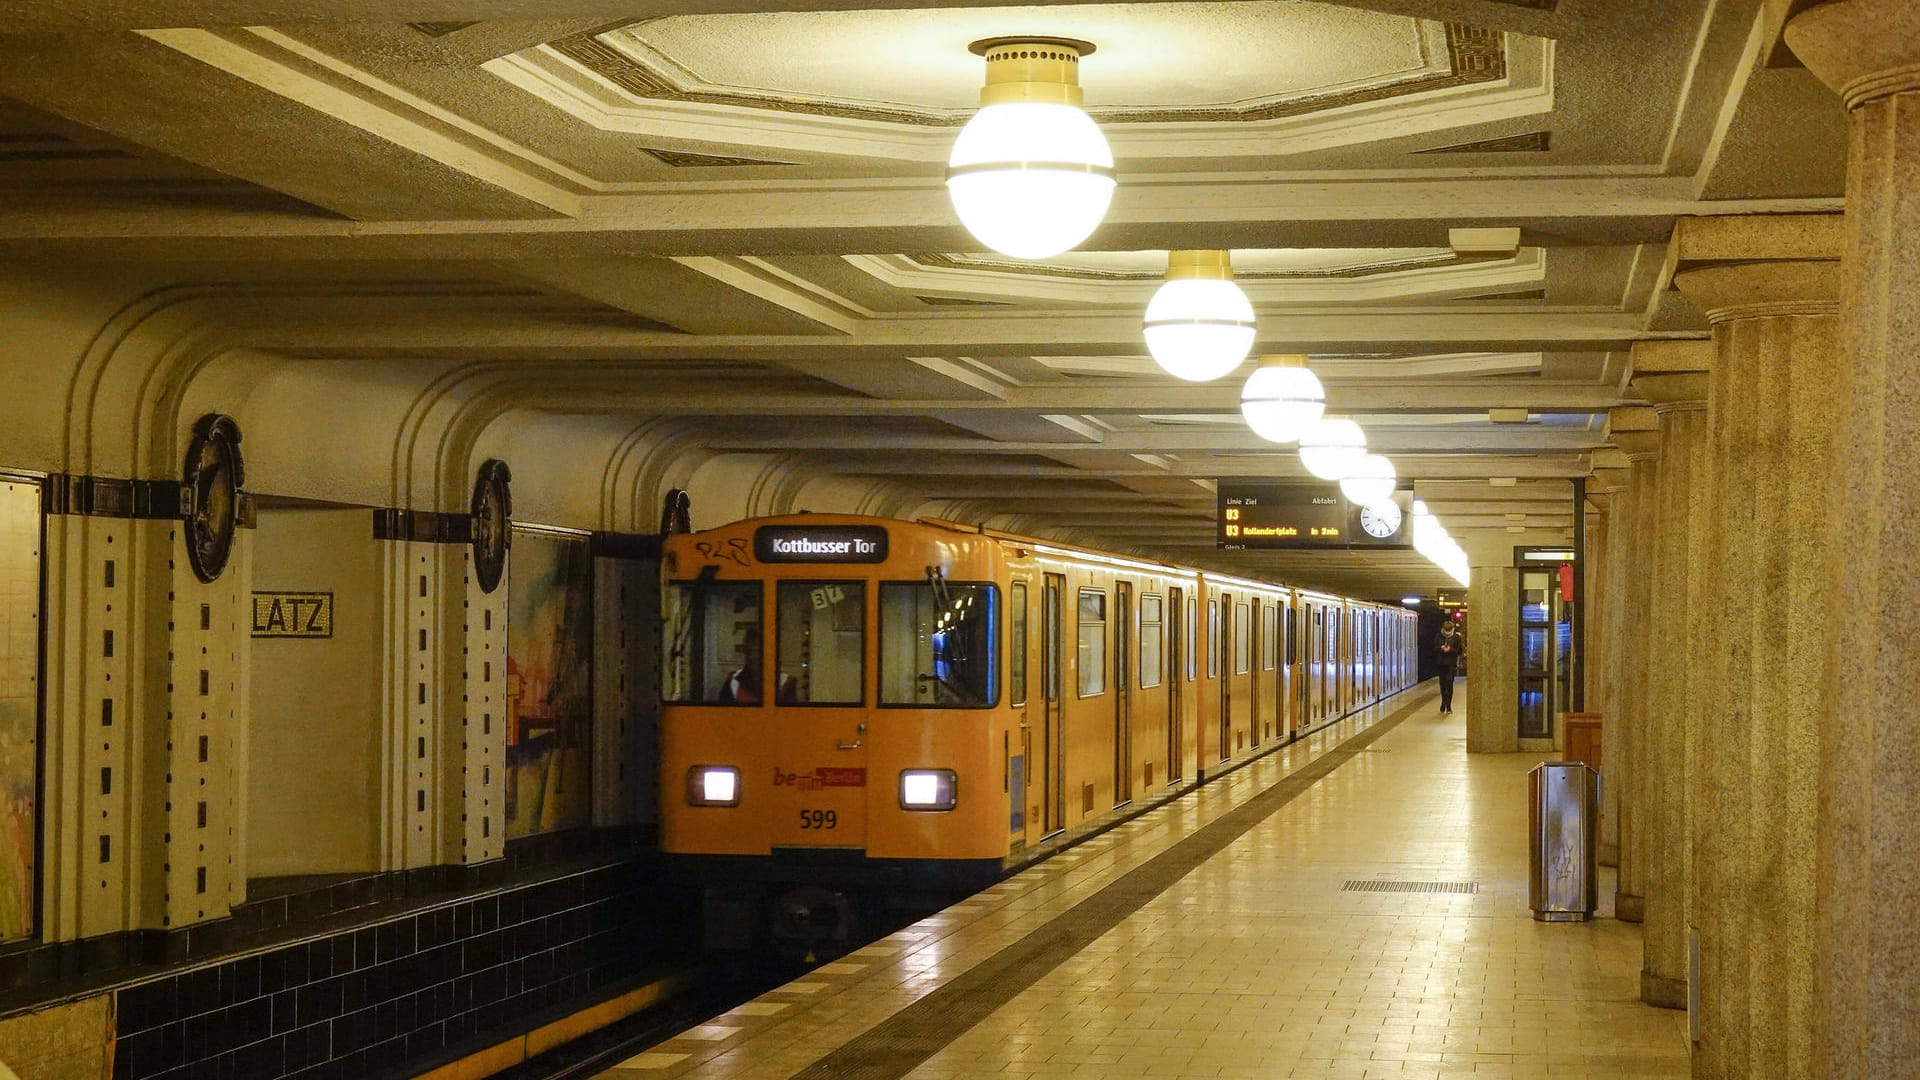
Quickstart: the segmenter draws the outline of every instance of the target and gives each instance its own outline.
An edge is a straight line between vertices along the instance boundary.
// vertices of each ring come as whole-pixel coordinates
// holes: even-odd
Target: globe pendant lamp
[[[981,94],[982,109],[962,128],[950,156],[946,182],[955,210],[970,234],[993,251],[1019,258],[1038,259],[1060,254],[1083,242],[1104,219],[1115,185],[1112,155],[1103,134],[1082,108],[1083,95],[1078,83],[1078,61],[1095,50],[1089,42],[1063,38],[1011,37],[976,40],[969,49],[986,60],[986,83]]]
[[[1379,454],[1363,454],[1339,482],[1342,492],[1351,502],[1363,506],[1371,506],[1390,501],[1396,486],[1396,471],[1390,460]]]
[[[1248,299],[1232,279],[1230,256],[1227,251],[1170,251],[1166,281],[1154,295],[1146,308],[1144,331],[1149,350],[1160,367],[1182,379],[1199,382],[1215,380],[1237,368],[1249,354],[1255,338],[1254,311]]]
[[[1244,386],[1241,398],[1242,414],[1250,429],[1266,440],[1277,443],[1293,443],[1312,425],[1322,418],[1325,408],[1324,386],[1307,366],[1307,357],[1298,355],[1263,356]]]
[[[1366,435],[1355,421],[1324,417],[1304,432],[1300,438],[1300,460],[1309,473],[1323,480],[1339,481],[1349,474],[1366,451]]]

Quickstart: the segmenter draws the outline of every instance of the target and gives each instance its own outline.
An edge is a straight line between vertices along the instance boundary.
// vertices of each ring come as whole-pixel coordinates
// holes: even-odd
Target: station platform
[[[1608,906],[1589,924],[1537,924],[1527,909],[1526,773],[1540,756],[1466,754],[1464,710],[1442,716],[1430,682],[1265,757],[962,902],[629,1059],[600,1075],[616,1078],[912,1078],[946,1080],[1012,1076],[1299,1077],[1681,1077],[1689,1074],[1685,1015],[1639,1003],[1640,928],[1615,921]],[[1601,895],[1611,901],[1611,871],[1602,871]]]

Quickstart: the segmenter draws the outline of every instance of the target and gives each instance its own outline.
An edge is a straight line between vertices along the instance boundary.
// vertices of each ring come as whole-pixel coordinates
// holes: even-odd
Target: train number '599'
[[[837,814],[834,810],[802,809],[800,813],[801,825],[802,830],[813,829],[829,830],[837,828]]]

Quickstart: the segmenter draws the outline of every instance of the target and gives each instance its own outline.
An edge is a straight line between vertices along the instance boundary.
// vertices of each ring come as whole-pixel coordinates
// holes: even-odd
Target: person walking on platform
[[[1437,676],[1440,688],[1440,713],[1451,713],[1455,680],[1464,645],[1462,636],[1456,632],[1456,627],[1453,619],[1448,619],[1443,625],[1436,643],[1438,666]]]

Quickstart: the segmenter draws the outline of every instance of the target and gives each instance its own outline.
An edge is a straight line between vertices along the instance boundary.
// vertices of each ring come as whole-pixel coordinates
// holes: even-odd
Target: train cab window
[[[1140,654],[1138,665],[1141,689],[1162,685],[1165,665],[1164,598],[1157,594],[1143,594],[1140,600],[1139,611],[1140,622],[1139,641]]]
[[[1221,661],[1221,620],[1218,599],[1210,599],[1208,603],[1208,626],[1207,677],[1212,678],[1219,677]]]
[[[1027,702],[1028,588],[1024,582],[1014,582],[1010,588],[1008,669],[1009,673],[1010,705],[1023,705]]]
[[[1184,654],[1186,661],[1186,677],[1188,682],[1194,682],[1197,677],[1197,640],[1198,606],[1197,598],[1188,598],[1185,622],[1185,641]]]
[[[863,705],[865,583],[856,581],[785,581],[778,584],[776,598],[777,704]]]
[[[1277,666],[1279,611],[1277,606],[1269,605],[1263,611],[1262,657],[1261,664],[1262,670],[1273,670]]]
[[[1107,595],[1103,590],[1083,589],[1078,592],[1077,621],[1077,652],[1080,697],[1101,695],[1105,690],[1104,680],[1106,665],[1106,615]]]
[[[960,584],[938,579],[932,582],[880,584],[880,701],[882,705],[948,708],[984,707],[994,704],[997,694],[995,651],[998,612],[995,587],[985,584]]]
[[[662,696],[667,703],[754,706],[762,703],[762,588],[759,582],[682,581],[668,585],[664,613],[666,658],[662,669]]]
[[[1234,604],[1233,619],[1234,674],[1247,674],[1251,666],[1251,621],[1250,604],[1242,602]]]

